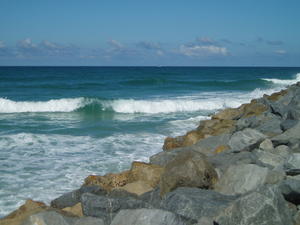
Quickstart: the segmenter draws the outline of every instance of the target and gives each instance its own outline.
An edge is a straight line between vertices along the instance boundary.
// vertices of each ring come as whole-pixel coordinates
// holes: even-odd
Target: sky
[[[59,0],[0,0],[0,66],[132,66],[300,66],[300,0],[172,0],[150,0]]]

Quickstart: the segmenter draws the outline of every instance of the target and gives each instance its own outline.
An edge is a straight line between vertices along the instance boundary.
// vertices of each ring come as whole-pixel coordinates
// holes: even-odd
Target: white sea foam
[[[95,138],[87,136],[55,135],[51,135],[24,133],[0,136],[1,161],[0,170],[0,217],[3,216],[23,204],[26,199],[30,198],[48,203],[53,199],[62,194],[77,188],[82,184],[85,177],[91,174],[104,174],[110,172],[116,172],[129,168],[131,162],[135,160],[144,161],[148,161],[148,157],[160,151],[164,139],[164,135],[149,133],[125,134],[118,133],[104,138]]]
[[[263,80],[270,82],[271,82],[277,85],[281,85],[285,86],[294,84],[295,83],[300,81],[300,73],[297,73],[294,79],[274,79],[264,78]]]
[[[34,102],[32,101],[13,101],[8,99],[2,98],[0,98],[0,113],[11,113],[32,112],[70,112],[84,106],[84,98],[67,98],[54,100],[44,101],[38,101]]]

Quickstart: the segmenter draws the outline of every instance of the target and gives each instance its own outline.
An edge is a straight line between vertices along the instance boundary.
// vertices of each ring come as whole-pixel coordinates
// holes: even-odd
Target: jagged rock
[[[88,193],[86,193],[82,195],[81,200],[82,205],[83,213],[86,216],[98,217],[104,220],[105,224],[110,224],[110,223],[114,217],[120,210],[125,209],[151,208],[153,207],[149,204],[143,201],[136,198],[130,197],[123,197],[115,198],[104,196],[100,196]]]
[[[137,209],[133,210],[122,210],[116,215],[111,224],[112,225],[186,225],[186,224],[183,219],[182,219],[177,215],[171,212],[159,209]]]
[[[290,155],[286,162],[284,166],[285,166],[286,169],[300,169],[300,153],[294,153]]]
[[[218,154],[227,150],[231,148],[227,145],[221,145],[217,147],[216,147],[214,151],[215,154]]]
[[[70,207],[63,208],[62,210],[66,212],[68,212],[76,216],[81,217],[83,216],[82,210],[82,206],[80,202],[75,205]]]
[[[274,149],[274,153],[277,154],[278,154],[284,157],[289,155],[290,153],[290,148],[288,146],[284,145],[279,145]]]
[[[160,176],[164,169],[158,165],[141,162],[133,162],[130,170],[115,174],[111,173],[103,176],[98,176],[92,175],[88,176],[85,180],[85,185],[97,185],[104,189],[108,191],[125,186],[127,184],[139,181],[143,181],[153,188],[157,185],[160,179]],[[126,189],[130,192],[127,185]]]
[[[147,192],[151,191],[153,188],[148,184],[142,181],[138,181],[130,183],[129,183],[124,186],[123,186],[117,189],[125,190],[125,191],[139,195],[140,195]]]
[[[295,125],[291,128],[287,130],[283,133],[274,137],[271,139],[274,144],[275,142],[275,145],[286,144],[292,143],[292,142],[296,140],[299,141],[300,139],[300,121],[298,121],[296,125]]]
[[[223,134],[221,135],[208,137],[208,138],[200,140],[195,144],[191,146],[187,147],[173,149],[172,151],[166,151],[160,152],[150,157],[150,163],[155,164],[162,166],[164,166],[176,157],[180,152],[189,151],[193,151],[202,153],[206,155],[215,155],[216,152],[215,152],[218,147],[222,146],[226,146],[226,151],[228,147],[227,144],[231,136],[230,134]]]
[[[225,109],[219,112],[212,116],[212,119],[225,120],[234,120],[238,119],[242,116],[242,112],[238,109],[234,108],[229,108]]]
[[[241,197],[230,204],[226,209],[222,210],[220,214],[214,218],[216,224],[223,225],[256,225],[260,224],[273,225],[293,225],[293,213],[289,208],[287,203],[282,196],[279,189],[275,186],[262,186],[262,187],[246,195]]]
[[[236,199],[235,197],[223,195],[214,191],[210,190],[205,190],[197,188],[189,188],[185,187],[183,188],[178,188],[174,191],[169,193],[163,198],[162,203],[162,208],[171,211],[184,217],[189,218],[196,220],[200,219],[202,217],[212,217],[218,214],[228,206],[232,201]]]
[[[285,121],[281,122],[281,128],[284,132],[285,131],[293,127],[297,124],[298,121],[297,120],[293,120],[289,119],[287,120],[283,120]]]
[[[255,153],[258,159],[263,165],[268,166],[268,167],[273,169],[274,168],[279,169],[279,170],[284,168],[284,164],[287,158],[287,156],[282,156],[279,154],[274,154],[275,150],[273,151],[266,151],[256,150]]]
[[[296,205],[299,205],[300,203],[300,175],[296,176],[288,176],[286,180],[282,181],[282,182],[280,185],[280,189],[285,199],[290,202]]]
[[[267,168],[261,167],[254,164],[241,164],[239,165],[234,165],[230,166],[216,184],[215,186],[215,190],[223,194],[234,195],[239,194],[243,194],[247,192],[251,191],[265,184],[274,184],[279,182],[284,179],[284,172],[274,171]]]
[[[208,157],[208,160],[213,166],[218,173],[219,177],[227,170],[227,168],[233,165],[244,164],[252,164],[257,163],[257,157],[254,153],[246,151],[242,152],[223,152],[219,154],[212,156]]]
[[[158,165],[141,162],[133,162],[130,170],[129,177],[129,182],[143,181],[143,182],[147,184],[153,188],[156,187],[160,180],[160,177],[164,170],[164,168]]]
[[[52,207],[62,209],[67,207],[71,207],[80,202],[81,196],[84,193],[88,193],[101,194],[105,195],[106,193],[106,191],[99,187],[100,186],[83,186],[79,189],[67,193],[51,201],[51,205]]]
[[[185,151],[187,152],[182,152],[177,155],[174,160],[173,160],[166,165],[165,170],[161,177],[160,186],[160,190],[161,196],[179,187],[185,187],[183,186],[191,187],[210,188],[216,182],[217,178],[217,174],[211,164],[207,161],[205,155],[191,151]]]
[[[139,200],[140,198],[141,200],[146,202],[153,206],[155,208],[160,208],[161,201],[160,190],[161,189],[157,188],[155,189],[150,191],[143,194],[139,196]]]
[[[27,200],[25,203],[16,210],[11,213],[0,220],[0,224],[3,225],[19,225],[31,215],[36,213],[44,211],[49,209],[49,207],[44,204],[44,203],[31,200]]]
[[[259,146],[260,149],[263,150],[267,151],[269,150],[273,150],[274,148],[272,141],[269,139],[265,139]]]
[[[260,132],[256,130],[249,128],[247,128],[242,131],[237,131],[239,132],[234,133],[230,139],[228,144],[232,150],[239,150],[237,151],[246,150],[251,150],[256,145],[264,139],[266,138],[266,136]]]
[[[98,218],[88,217],[76,218],[78,217],[71,217],[63,215],[54,211],[44,211],[46,212],[41,212],[30,216],[22,225],[105,225],[102,219]]]
[[[251,100],[251,102],[247,104],[244,104],[239,107],[239,110],[243,111],[243,113],[242,117],[258,116],[259,115],[268,110],[268,107],[265,105],[259,102],[258,100],[254,99],[255,100]]]

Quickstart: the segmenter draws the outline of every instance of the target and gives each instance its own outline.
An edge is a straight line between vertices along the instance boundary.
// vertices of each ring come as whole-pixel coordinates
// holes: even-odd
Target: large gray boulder
[[[210,190],[205,190],[197,188],[178,188],[174,191],[169,193],[163,198],[162,203],[162,208],[167,209],[165,210],[171,211],[184,217],[189,218],[196,220],[200,219],[202,217],[212,217],[218,214],[228,206],[229,206],[232,201],[236,199],[235,197],[223,195],[214,191]]]
[[[101,194],[104,195],[106,194],[106,191],[100,188],[102,187],[99,186],[83,186],[79,189],[75,190],[71,192],[66,193],[59,197],[51,201],[51,205],[52,207],[62,209],[62,208],[71,207],[80,202],[81,196],[82,194],[87,193]]]
[[[239,165],[233,165],[228,168],[224,174],[215,185],[215,190],[223,194],[232,195],[243,194],[253,190],[265,184],[274,184],[279,182],[284,179],[285,175],[284,172],[270,170],[270,169],[253,164],[241,164]]]
[[[187,225],[184,221],[180,216],[168,211],[163,210],[159,209],[136,209],[134,210],[122,210],[117,214],[113,220],[110,225]]]
[[[179,187],[192,187],[207,188],[211,188],[218,178],[217,174],[213,167],[206,159],[205,155],[192,151],[185,151],[187,152],[182,152],[176,156],[174,160],[173,160],[167,164],[163,173],[160,179],[160,194],[163,195]]]
[[[84,216],[89,216],[96,217],[100,218],[104,220],[105,224],[110,224],[110,223],[114,217],[120,210],[125,209],[151,208],[153,207],[148,203],[136,198],[128,196],[129,197],[124,197],[114,198],[106,196],[101,196],[89,193],[84,193],[81,197],[82,208]]]
[[[256,130],[249,128],[247,128],[242,131],[239,131],[233,134],[230,139],[228,145],[229,143],[230,148],[235,151],[247,150],[251,150],[257,146],[260,142],[266,138],[266,136],[260,132]]]
[[[288,156],[283,156],[279,154],[275,154],[277,153],[275,150],[269,151],[255,150],[254,154],[255,153],[259,162],[260,162],[265,166],[269,168],[278,170],[282,170],[284,169],[284,165]]]
[[[140,198],[141,200],[146,202],[153,206],[155,208],[160,208],[161,201],[160,190],[159,188],[156,188],[151,191],[145,193],[139,196],[139,200]]]
[[[30,216],[21,224],[24,225],[105,225],[102,219],[98,218],[90,217],[80,217],[82,218],[66,216],[59,213],[55,211],[44,211]]]
[[[271,139],[274,144],[275,142],[275,145],[286,144],[290,144],[294,142],[299,142],[300,140],[300,121],[298,121],[298,123],[291,128],[287,130],[281,134],[276,136]]]
[[[289,225],[294,225],[293,216],[294,212],[291,210],[281,194],[279,189],[275,186],[263,186],[258,189],[246,195],[241,197],[230,204],[226,209],[222,210],[220,214],[214,218],[216,224],[223,225]]]

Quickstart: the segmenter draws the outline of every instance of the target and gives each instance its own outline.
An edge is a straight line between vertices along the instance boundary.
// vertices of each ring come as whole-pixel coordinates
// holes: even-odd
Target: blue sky
[[[54,0],[50,1],[42,0],[0,0],[0,65],[84,65],[107,66],[218,66],[300,66],[300,0],[209,0],[170,1],[118,0],[103,1],[99,0]]]

